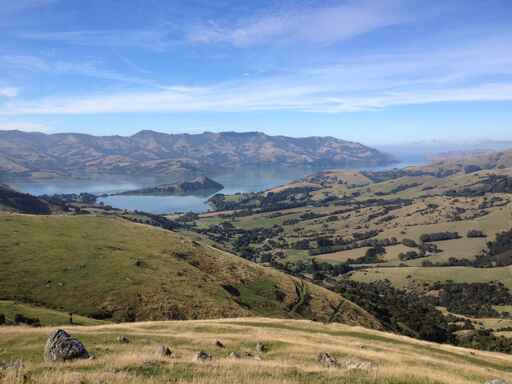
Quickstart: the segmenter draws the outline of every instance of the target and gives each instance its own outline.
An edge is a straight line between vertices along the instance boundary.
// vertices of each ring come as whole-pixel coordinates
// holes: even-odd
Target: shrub
[[[470,238],[483,238],[488,237],[480,230],[469,230],[467,233],[467,237]]]
[[[420,238],[421,242],[432,242],[449,240],[456,239],[460,238],[458,232],[438,232],[440,233],[423,234]]]
[[[15,325],[24,324],[32,326],[40,326],[40,320],[37,318],[33,318],[27,317],[21,314],[15,314],[14,321]]]
[[[410,239],[403,239],[402,242],[402,244],[408,247],[413,248],[417,248],[418,246],[418,245],[414,240]]]

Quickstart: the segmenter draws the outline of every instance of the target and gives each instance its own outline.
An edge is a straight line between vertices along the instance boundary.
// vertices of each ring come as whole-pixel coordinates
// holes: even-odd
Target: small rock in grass
[[[17,360],[9,362],[4,362],[0,361],[0,370],[11,369],[20,369],[24,368],[24,365],[22,360]]]
[[[173,352],[168,346],[164,345],[161,345],[158,350],[158,354],[162,357],[174,357],[174,353]]]
[[[348,360],[343,362],[341,366],[346,369],[349,370],[368,370],[377,368],[377,366],[373,363],[369,361],[356,361]]]
[[[225,348],[225,345],[219,340],[217,340],[215,344],[217,347],[221,348]]]
[[[318,357],[318,359],[319,363],[325,367],[330,368],[334,368],[338,366],[338,365],[337,361],[335,357],[326,352],[321,352]]]
[[[212,360],[212,356],[207,352],[203,351],[199,351],[195,356],[194,360],[200,362],[205,362],[210,361]]]
[[[117,340],[118,343],[126,344],[130,343],[130,341],[127,336],[121,335],[123,336],[118,336],[116,340]]]
[[[237,352],[232,352],[229,354],[229,358],[232,359],[241,359],[242,357],[241,353]]]
[[[484,384],[506,384],[508,383],[503,380],[499,379],[494,379],[492,380],[488,381]]]
[[[259,353],[264,353],[268,351],[270,349],[267,346],[262,343],[258,342],[256,346],[256,352]]]

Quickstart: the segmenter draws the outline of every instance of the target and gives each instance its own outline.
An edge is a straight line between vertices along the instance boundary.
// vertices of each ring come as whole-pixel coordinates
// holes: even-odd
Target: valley
[[[21,328],[20,340],[31,337],[33,326],[67,326],[87,338],[89,326],[113,327],[119,322],[125,324],[123,331],[149,326],[155,321],[225,319],[213,320],[211,332],[216,332],[216,323],[231,320],[230,332],[239,321],[241,328],[252,322],[261,330],[276,321],[295,333],[295,324],[307,324],[308,334],[316,327],[326,327],[321,334],[341,324],[388,332],[384,338],[407,337],[437,343],[427,348],[469,348],[498,353],[512,353],[512,231],[512,152],[505,151],[403,168],[355,170],[325,170],[258,192],[216,193],[207,200],[211,211],[162,214],[114,208],[97,201],[95,196],[89,193],[33,196],[2,185],[0,192],[0,249],[4,255],[0,261],[0,313],[8,329]],[[439,375],[423,369],[419,378],[398,369],[390,371],[381,355],[341,351],[337,356],[359,357],[379,367],[379,379],[366,370],[326,372],[314,367],[315,352],[306,359],[306,371],[294,368],[293,382],[306,382],[314,371],[318,382],[334,378],[341,383],[356,379],[360,382],[423,383],[466,382],[482,382],[488,375],[477,373],[477,362],[472,360],[473,374]],[[170,366],[184,364],[195,379],[201,377],[201,366],[190,365],[187,347],[176,360],[153,359],[148,379],[157,382]],[[104,364],[117,366],[111,355],[99,353],[101,363],[90,363],[89,372],[96,372]],[[30,354],[25,357],[29,372],[37,372],[40,362]],[[124,380],[141,380],[137,368],[128,368]],[[147,367],[147,359],[139,354],[129,367]],[[210,364],[224,368],[225,361],[236,370],[231,361],[221,353],[221,361]],[[276,372],[275,380],[287,380],[287,369]],[[104,341],[100,349],[111,350],[113,341]],[[264,363],[249,363],[258,373]],[[292,359],[283,364],[288,368],[298,363]],[[165,323],[171,333],[178,323]],[[209,178],[201,178],[197,185],[209,184]],[[295,346],[283,353],[290,359]],[[506,377],[505,373],[493,372],[492,377]],[[25,353],[7,348],[17,357]],[[151,339],[153,330],[142,331]],[[68,376],[65,366],[58,374]],[[153,336],[162,341],[161,332]],[[177,185],[169,184],[175,194]]]

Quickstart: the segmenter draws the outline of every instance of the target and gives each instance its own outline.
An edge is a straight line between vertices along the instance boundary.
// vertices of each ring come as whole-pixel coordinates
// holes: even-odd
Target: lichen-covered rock
[[[89,354],[83,344],[78,339],[74,338],[62,329],[59,329],[49,335],[45,348],[44,355],[45,360],[50,362],[61,361],[67,361],[77,359],[85,359],[89,358]]]
[[[330,368],[334,368],[338,366],[338,365],[337,361],[335,357],[326,352],[321,352],[318,357],[318,359],[319,363],[325,367]]]
[[[237,352],[232,352],[229,354],[229,358],[231,359],[235,359],[237,360],[242,358],[242,357],[241,353]]]
[[[219,340],[217,340],[215,344],[217,347],[221,348],[225,348],[225,345]]]

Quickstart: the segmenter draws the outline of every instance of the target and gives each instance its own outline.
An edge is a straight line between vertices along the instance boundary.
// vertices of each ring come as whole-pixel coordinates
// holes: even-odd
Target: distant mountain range
[[[419,141],[390,144],[375,145],[375,148],[381,151],[392,154],[405,161],[411,160],[421,161],[438,160],[457,157],[468,156],[472,156],[510,149],[512,148],[512,140],[483,140],[441,140]]]
[[[282,136],[270,136],[259,132],[237,133],[233,132],[192,134],[166,134],[146,130],[129,137],[115,136],[97,136],[69,133],[55,134],[31,133],[16,131],[0,131],[0,174],[7,176],[17,176],[37,178],[68,177],[108,174],[135,175],[186,175],[216,171],[244,166],[261,165],[280,165],[287,166],[300,165],[323,166],[355,166],[382,165],[394,162],[392,157],[377,150],[360,144],[329,137],[294,138]]]

